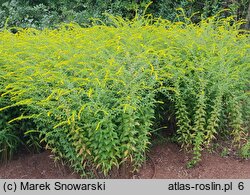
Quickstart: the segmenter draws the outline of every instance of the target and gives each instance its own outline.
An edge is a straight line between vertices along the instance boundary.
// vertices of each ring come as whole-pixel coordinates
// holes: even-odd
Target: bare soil
[[[135,174],[132,178],[138,178],[147,179],[151,178],[158,179],[197,179],[201,178],[206,179],[250,179],[250,160],[245,160],[232,156],[227,156],[223,157],[218,153],[203,152],[202,161],[195,167],[190,169],[186,168],[186,164],[190,156],[181,151],[177,145],[168,143],[169,144],[160,144],[152,148],[149,154],[146,162],[139,173]],[[51,157],[51,154],[48,150],[39,154],[26,154],[18,156],[18,158],[0,166],[0,178],[17,179],[77,179],[81,177],[71,171],[68,167],[58,163],[54,163]]]

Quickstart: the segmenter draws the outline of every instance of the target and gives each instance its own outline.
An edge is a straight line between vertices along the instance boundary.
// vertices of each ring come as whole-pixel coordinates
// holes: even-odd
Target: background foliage
[[[50,0],[0,0],[0,27],[3,27],[8,17],[8,25],[10,26],[43,28],[48,27],[55,27],[58,23],[75,21],[80,24],[87,23],[87,24],[91,23],[89,18],[100,18],[106,20],[102,13],[106,12],[114,15],[118,15],[127,18],[133,18],[135,15],[135,11],[137,8],[139,12],[143,12],[143,11],[150,0],[104,0],[60,0],[62,1]],[[153,0],[147,12],[152,14],[156,17],[160,17],[174,21],[177,14],[181,13],[175,9],[179,8],[183,8],[188,17],[195,13],[197,14],[192,18],[196,23],[202,19],[213,15],[222,9],[229,9],[223,16],[235,15],[238,20],[242,18],[248,18],[248,23],[250,22],[249,17],[250,17],[249,0],[157,0]]]

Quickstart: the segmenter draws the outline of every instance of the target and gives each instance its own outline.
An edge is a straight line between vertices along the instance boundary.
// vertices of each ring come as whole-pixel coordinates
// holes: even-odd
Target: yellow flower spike
[[[90,88],[87,94],[88,97],[90,98],[92,96],[93,90],[94,89]]]
[[[98,122],[97,126],[96,126],[95,130],[98,130],[100,127],[101,122]]]
[[[96,81],[97,81],[98,85],[101,85],[102,84],[98,78],[93,79]]]
[[[154,72],[154,67],[151,63],[150,65],[151,69],[151,76]]]

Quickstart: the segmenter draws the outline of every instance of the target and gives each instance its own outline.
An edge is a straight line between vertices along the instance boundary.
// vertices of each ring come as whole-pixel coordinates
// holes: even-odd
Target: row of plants
[[[196,13],[192,20],[197,23],[203,18],[206,18],[211,16],[223,9],[228,9],[223,16],[235,15],[236,19],[248,18],[248,24],[249,22],[249,12],[247,18],[247,14],[249,7],[249,0],[238,0],[236,1],[228,0],[156,0],[151,1],[149,0],[105,0],[107,1],[99,0],[63,0],[59,1],[53,0],[9,0],[0,0],[0,27],[3,27],[7,20],[9,26],[16,26],[25,28],[30,27],[42,29],[48,27],[55,27],[58,23],[74,21],[81,25],[91,24],[92,20],[89,18],[100,18],[106,23],[103,13],[107,13],[120,16],[126,18],[134,18],[137,9],[141,14],[150,1],[152,4],[148,9],[148,13],[152,14],[156,17],[161,17],[172,21],[176,20],[176,15],[179,14],[178,8],[183,8],[188,17]]]
[[[0,32],[0,142],[2,158],[7,158],[20,147],[20,143],[27,143],[33,148],[38,148],[40,142],[54,153],[56,160],[63,160],[84,177],[96,177],[101,174],[108,175],[125,164],[132,166],[131,171],[137,171],[144,161],[151,142],[152,134],[157,130],[166,125],[158,122],[159,118],[169,121],[173,121],[176,128],[174,135],[176,141],[186,150],[194,154],[188,165],[190,168],[200,161],[202,150],[208,148],[221,137],[226,137],[245,159],[250,156],[250,149],[248,140],[250,105],[249,95],[250,59],[250,41],[248,32],[239,30],[241,23],[235,21],[233,17],[223,18],[214,16],[195,24],[188,18],[184,17],[175,22],[146,15],[129,20],[107,15],[108,26],[98,20],[92,27],[84,28],[74,23],[63,24],[56,29],[49,29],[37,30],[33,28],[19,29],[15,34],[7,27]]]

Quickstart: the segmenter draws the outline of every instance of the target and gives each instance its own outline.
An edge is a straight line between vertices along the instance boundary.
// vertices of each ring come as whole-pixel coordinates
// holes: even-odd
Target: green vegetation
[[[187,150],[193,152],[193,158],[187,166],[192,167],[200,160],[202,150],[209,147],[218,138],[223,136],[231,139],[235,147],[241,149],[242,157],[249,157],[249,143],[245,144],[249,129],[249,96],[250,42],[248,33],[238,29],[242,23],[234,21],[234,17],[222,18],[215,16],[202,20],[196,25],[188,18],[184,17],[174,23],[164,19],[154,19],[149,15],[140,18],[137,14],[133,20],[127,20],[109,15],[107,19],[109,25],[101,24],[99,20],[89,28],[85,28],[73,23],[62,25],[56,29],[49,29],[37,30],[32,28],[20,29],[14,34],[7,27],[0,32],[0,113],[1,117],[0,144],[5,149],[0,151],[3,157],[5,151],[12,152],[19,142],[17,136],[26,135],[26,143],[38,149],[40,140],[54,153],[56,159],[61,159],[67,162],[84,177],[93,177],[95,170],[106,175],[112,170],[121,167],[125,162],[133,167],[131,171],[137,171],[145,159],[145,153],[149,147],[151,135],[155,129],[162,128],[162,124],[157,122],[158,117],[174,121],[177,128],[175,135],[178,142]]]
[[[81,25],[87,24],[91,24],[91,20],[88,18],[100,18],[106,23],[103,13],[107,13],[120,16],[131,19],[135,16],[137,9],[139,13],[142,13],[148,3],[152,1],[152,5],[148,8],[147,12],[152,14],[156,17],[161,17],[173,21],[177,20],[176,15],[181,13],[175,9],[183,8],[188,18],[195,13],[195,14],[192,20],[197,23],[203,18],[206,18],[212,16],[222,9],[227,9],[223,16],[235,15],[235,19],[249,18],[250,14],[247,18],[249,0],[185,0],[110,0],[46,0],[0,0],[0,27],[3,27],[6,20],[8,19],[8,26],[16,26],[25,28],[29,27],[38,28],[54,27],[58,25],[58,23],[65,22],[71,22],[73,21]]]
[[[246,159],[249,159],[250,157],[250,140],[248,140],[242,147],[240,150],[240,156]]]

